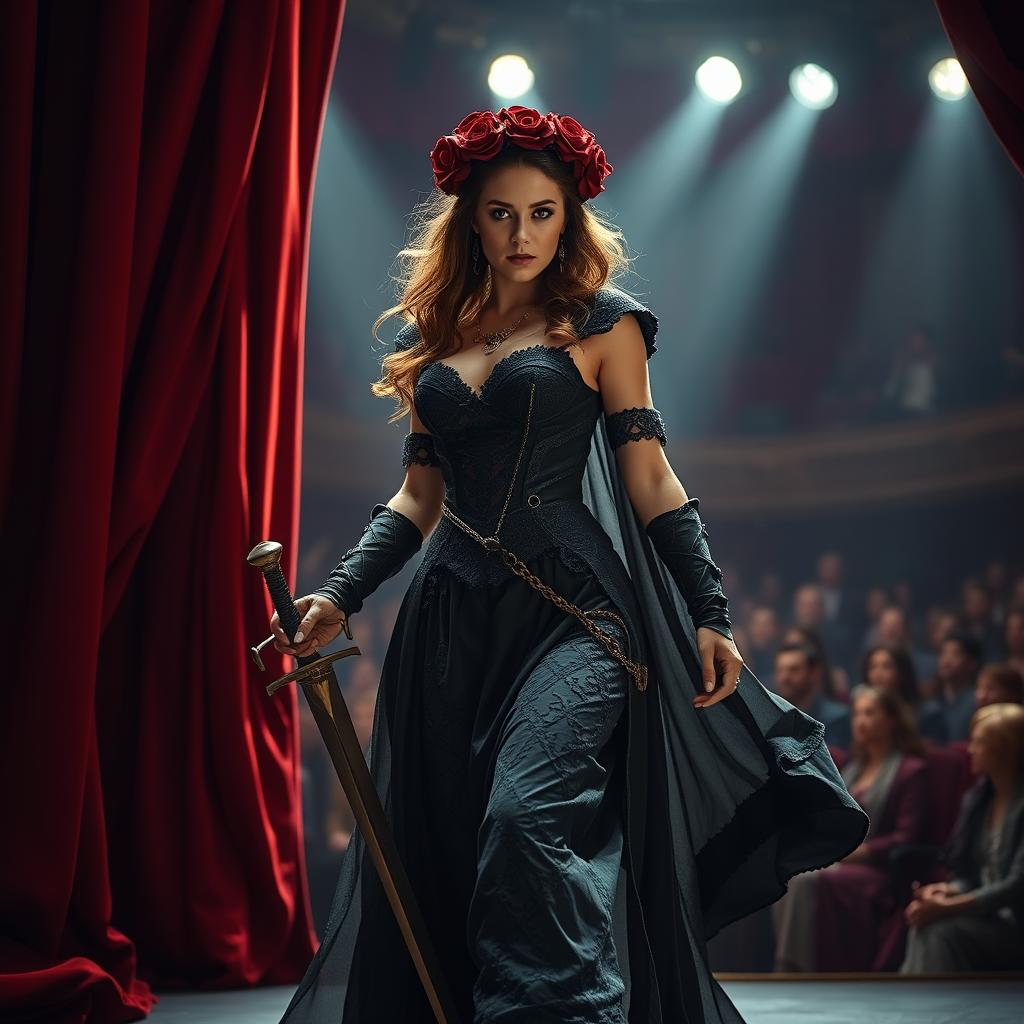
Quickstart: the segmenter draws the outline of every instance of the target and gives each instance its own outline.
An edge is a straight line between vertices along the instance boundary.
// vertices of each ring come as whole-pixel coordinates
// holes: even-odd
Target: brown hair
[[[918,756],[925,756],[926,748],[919,733],[910,705],[895,691],[879,689],[866,684],[858,684],[851,691],[849,700],[852,713],[856,701],[863,695],[869,695],[873,697],[893,724],[892,739],[893,747],[902,753]],[[852,738],[849,752],[851,758],[856,760],[863,757],[863,751],[855,739]]]
[[[1000,662],[986,665],[979,671],[979,676],[984,675],[988,677],[1009,696],[1009,702],[1016,703],[1024,703],[1024,676],[1011,662]]]
[[[490,272],[474,273],[470,254],[473,237],[471,222],[485,181],[500,168],[519,165],[537,167],[558,185],[565,201],[564,271],[560,271],[556,258],[541,273],[546,295],[544,309],[548,335],[569,345],[580,342],[574,323],[577,313],[586,319],[594,293],[630,266],[622,232],[580,198],[571,168],[553,152],[510,146],[489,162],[473,162],[473,169],[455,197],[434,189],[429,197],[414,209],[412,241],[398,253],[401,301],[383,311],[373,323],[373,334],[388,317],[400,314],[417,326],[422,343],[414,350],[390,352],[382,360],[382,378],[370,385],[376,397],[395,396],[400,404],[387,422],[393,422],[411,411],[413,385],[422,367],[460,349],[463,342],[462,330],[474,321],[491,293]]]

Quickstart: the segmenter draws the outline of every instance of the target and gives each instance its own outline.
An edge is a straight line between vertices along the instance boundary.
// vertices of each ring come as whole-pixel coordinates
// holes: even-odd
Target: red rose
[[[590,154],[595,145],[595,136],[569,115],[555,115],[556,136],[555,143],[560,156],[565,161],[581,161]]]
[[[490,160],[500,151],[504,143],[505,126],[491,110],[471,112],[457,125],[452,134],[457,138],[464,159]]]
[[[544,115],[535,109],[518,105],[507,108],[503,107],[497,112],[497,117],[505,123],[505,134],[509,141],[523,148],[539,150],[555,142],[556,128],[553,114]]]
[[[593,198],[604,190],[603,179],[615,169],[607,160],[604,151],[600,146],[596,145],[586,163],[577,171],[579,195],[585,200]]]
[[[446,134],[438,139],[430,154],[430,158],[437,186],[443,191],[449,194],[455,194],[460,183],[468,177],[470,169],[468,162],[461,154],[458,137]]]

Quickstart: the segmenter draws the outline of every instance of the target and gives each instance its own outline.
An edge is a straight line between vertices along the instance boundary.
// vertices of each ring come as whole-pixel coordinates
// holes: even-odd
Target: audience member
[[[835,550],[827,550],[819,556],[816,569],[816,581],[822,596],[825,620],[829,622],[839,621],[842,615],[845,619],[846,609],[844,602],[843,574],[844,567],[842,554]]]
[[[964,581],[961,592],[963,627],[976,638],[989,657],[1000,658],[1006,654],[1003,648],[1003,631],[994,619],[993,601],[987,588],[978,578],[972,577]]]
[[[754,674],[767,686],[773,685],[771,678],[774,665],[775,650],[779,640],[779,624],[775,609],[769,606],[759,604],[754,607],[749,616],[747,634],[747,645],[741,648],[745,662]]]
[[[852,733],[850,756],[842,771],[844,782],[871,819],[868,837],[845,858],[822,869],[800,873],[791,879],[787,893],[772,906],[776,933],[775,971],[870,970],[877,950],[879,931],[897,908],[888,863],[890,851],[899,844],[922,842],[926,833],[928,785],[927,762],[910,711],[894,689],[880,690],[861,684],[851,693]]]
[[[825,600],[821,587],[815,583],[806,583],[797,587],[793,595],[792,612],[792,625],[815,630],[819,633],[833,663],[841,665],[844,669],[848,668],[851,654],[850,631],[845,622],[835,621],[827,619]]]
[[[899,969],[903,973],[938,973],[969,970],[1020,969],[1024,964],[1024,707],[1019,704],[994,704],[978,709],[971,721],[969,752],[973,770],[980,776],[963,797],[957,823],[945,850],[945,861],[953,875],[949,881],[914,886],[915,897],[904,911],[909,927],[905,957]]]
[[[865,593],[862,613],[863,617],[862,628],[862,651],[880,644],[877,634],[878,622],[882,612],[891,602],[887,588],[880,585],[868,587]]]
[[[850,742],[850,720],[849,709],[846,705],[830,699],[822,691],[820,670],[821,664],[818,654],[810,644],[789,642],[781,645],[775,655],[774,678],[776,692],[803,711],[825,725],[825,742],[847,748]]]
[[[809,645],[813,650],[817,658],[817,663],[814,669],[814,673],[824,695],[843,704],[847,704],[850,685],[848,676],[844,668],[832,664],[828,651],[818,631],[812,628],[793,625],[784,630],[781,640],[783,644],[792,643]]]
[[[998,703],[1024,703],[1024,675],[1012,663],[1002,662],[985,665],[979,673],[975,689],[975,703],[977,708]]]
[[[975,686],[983,655],[981,645],[973,635],[961,630],[948,634],[940,647],[937,676],[940,687],[938,697],[942,703],[946,719],[948,740],[968,740],[970,722],[975,710]]]
[[[863,664],[862,681],[878,690],[893,691],[905,702],[915,721],[918,732],[924,737],[938,744],[944,744],[948,739],[946,718],[942,705],[934,698],[921,698],[914,664],[908,652],[903,647],[888,647],[880,645],[868,651]]]
[[[927,610],[926,623],[927,651],[922,651],[915,661],[918,672],[919,688],[923,696],[938,698],[940,688],[937,676],[938,668],[938,654],[943,642],[948,635],[958,628],[959,620],[955,611],[951,608],[941,605],[933,605]]]
[[[1004,625],[1004,645],[1007,661],[1020,671],[1024,673],[1024,606],[1012,606],[1007,612]]]
[[[931,661],[927,652],[922,650],[916,643],[911,630],[909,616],[905,609],[896,604],[889,604],[880,612],[874,633],[875,639],[873,643],[864,645],[864,650],[878,646],[884,646],[890,648],[901,648],[907,651],[914,663],[916,675],[920,678],[926,675],[931,668]]]

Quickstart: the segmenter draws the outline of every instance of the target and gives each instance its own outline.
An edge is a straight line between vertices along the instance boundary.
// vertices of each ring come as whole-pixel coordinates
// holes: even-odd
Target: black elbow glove
[[[699,515],[699,498],[691,498],[681,506],[656,515],[646,526],[646,532],[682,593],[695,628],[708,627],[733,640],[726,596],[721,588],[722,571],[712,560],[706,539],[707,531]]]
[[[361,610],[364,599],[374,592],[382,582],[398,573],[412,556],[421,548],[424,538],[418,526],[403,514],[383,503],[376,503],[371,510],[370,519],[359,542],[344,554],[341,561],[322,585],[313,593],[327,598],[349,616]]]

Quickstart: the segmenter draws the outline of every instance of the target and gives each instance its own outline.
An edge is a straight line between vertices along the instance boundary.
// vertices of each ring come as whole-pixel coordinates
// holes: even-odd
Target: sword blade
[[[459,1018],[411,885],[401,860],[395,839],[371,776],[332,665],[324,665],[312,679],[299,681],[350,805],[433,1011],[439,1024],[457,1024]]]

